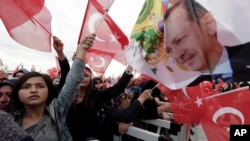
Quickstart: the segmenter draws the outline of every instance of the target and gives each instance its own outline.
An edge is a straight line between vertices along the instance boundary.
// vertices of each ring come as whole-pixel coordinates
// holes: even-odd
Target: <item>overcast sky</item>
[[[76,48],[79,34],[87,4],[87,0],[46,0],[45,4],[50,11],[52,16],[52,34],[58,36],[64,43],[64,50],[67,57],[71,58]],[[27,48],[17,43],[11,38],[9,36],[0,19],[0,57],[5,65],[8,65],[9,70],[15,69],[18,64],[23,63],[25,68],[30,69],[34,65],[37,71],[41,70],[44,72],[46,72],[48,68],[56,67],[55,56],[56,54],[52,46],[52,52],[48,53],[41,52]],[[110,9],[109,14],[126,35],[129,37],[136,20],[143,5],[144,0],[115,0],[113,4]]]

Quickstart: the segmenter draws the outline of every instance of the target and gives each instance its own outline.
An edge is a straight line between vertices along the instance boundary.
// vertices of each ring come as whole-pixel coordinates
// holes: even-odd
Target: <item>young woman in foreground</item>
[[[16,122],[37,141],[71,141],[72,138],[68,129],[66,125],[66,116],[75,96],[75,92],[77,89],[77,87],[82,80],[82,73],[85,67],[84,59],[86,50],[92,46],[95,38],[95,34],[91,34],[85,38],[79,45],[77,49],[76,57],[68,74],[64,85],[57,98],[57,92],[52,82],[51,78],[47,75],[36,72],[31,72],[26,74],[17,82],[16,86],[13,91],[10,106],[10,110],[14,117]],[[53,41],[59,44],[62,42],[59,40],[55,40]]]

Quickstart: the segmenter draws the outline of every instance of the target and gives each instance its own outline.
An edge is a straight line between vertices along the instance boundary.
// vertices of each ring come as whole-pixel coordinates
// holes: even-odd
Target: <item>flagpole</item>
[[[100,26],[103,22],[107,16],[108,14],[108,12],[111,6],[113,5],[114,1],[115,0],[113,0],[107,8],[103,8],[105,9],[105,12],[101,20],[94,31],[95,34],[96,32],[99,28]]]
[[[150,90],[154,91],[153,90],[158,87],[160,83],[158,83]]]

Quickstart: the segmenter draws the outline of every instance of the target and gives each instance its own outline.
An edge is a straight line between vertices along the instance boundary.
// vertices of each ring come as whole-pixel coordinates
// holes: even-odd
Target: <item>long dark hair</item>
[[[53,82],[51,78],[46,74],[44,74],[37,72],[28,72],[19,79],[16,84],[12,91],[10,105],[9,103],[10,112],[15,112],[24,110],[24,106],[22,102],[20,101],[18,93],[24,83],[29,79],[33,77],[42,77],[45,82],[48,88],[48,97],[46,101],[46,105],[50,104],[53,99],[58,95],[58,92],[53,84]]]
[[[83,101],[80,103],[84,104],[82,105],[86,107],[88,106],[88,100],[90,95],[92,91],[92,86],[93,86],[92,82],[93,84],[91,77],[92,79],[92,73],[91,69],[85,66],[85,70],[83,71],[88,71],[90,75],[90,82],[86,89],[86,91]]]

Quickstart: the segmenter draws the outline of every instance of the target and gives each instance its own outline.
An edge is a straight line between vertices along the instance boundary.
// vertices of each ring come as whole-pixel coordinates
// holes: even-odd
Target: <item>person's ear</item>
[[[215,35],[217,31],[217,28],[216,21],[213,16],[212,14],[208,13],[204,15],[202,19],[202,22],[205,28],[207,33],[210,35]]]

